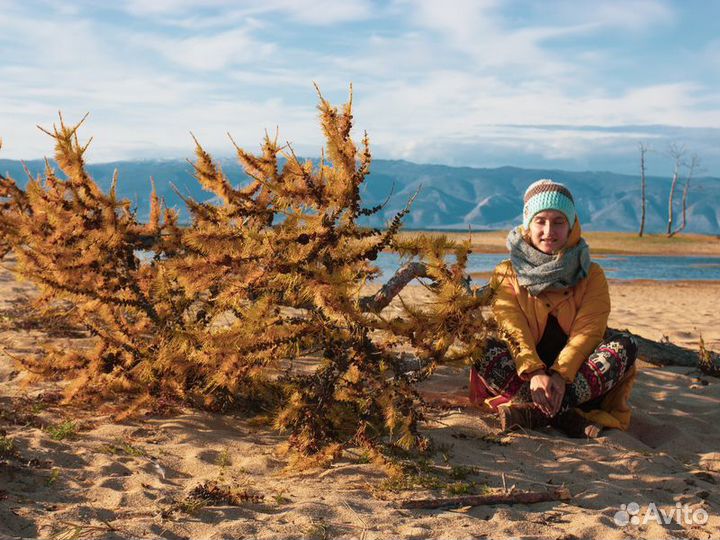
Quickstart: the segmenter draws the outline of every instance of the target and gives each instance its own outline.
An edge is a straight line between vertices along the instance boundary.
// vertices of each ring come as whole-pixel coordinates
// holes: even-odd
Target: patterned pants
[[[635,361],[637,353],[637,344],[630,334],[618,333],[602,341],[591,355],[581,366],[573,382],[567,385],[560,412],[585,404],[589,408],[597,408],[605,394],[621,381]],[[485,354],[474,362],[474,369],[486,387],[493,394],[517,402],[532,402],[529,382],[523,380],[518,376],[515,363],[507,346],[504,342],[492,339],[488,343]]]

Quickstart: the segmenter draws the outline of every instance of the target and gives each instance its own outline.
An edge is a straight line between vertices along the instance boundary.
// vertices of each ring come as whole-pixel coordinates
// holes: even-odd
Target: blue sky
[[[72,121],[91,113],[81,135],[95,137],[87,158],[91,161],[192,156],[191,130],[218,157],[233,154],[226,132],[247,149],[256,150],[264,133],[279,126],[281,140],[289,140],[301,155],[318,156],[322,141],[318,126],[314,80],[331,102],[342,103],[353,83],[356,136],[369,131],[374,157],[482,167],[508,165],[636,172],[638,165],[637,141],[645,141],[654,151],[649,157],[650,173],[670,175],[667,144],[675,141],[701,157],[706,174],[720,175],[720,2],[708,0],[534,1],[342,0],[249,0],[245,1],[135,0],[120,2],[0,1],[0,134],[4,144],[0,158],[33,158],[52,154],[52,141],[35,127],[55,123],[58,109]]]

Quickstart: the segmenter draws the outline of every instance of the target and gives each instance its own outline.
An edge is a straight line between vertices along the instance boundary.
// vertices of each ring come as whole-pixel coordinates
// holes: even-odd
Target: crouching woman
[[[637,345],[629,334],[607,335],[607,323],[610,311],[609,289],[602,267],[591,261],[588,246],[582,236],[572,195],[565,185],[548,180],[540,180],[529,187],[524,196],[523,225],[510,231],[507,242],[511,257],[496,268],[493,279],[497,294],[493,307],[494,314],[507,339],[503,341],[490,339],[483,354],[475,360],[471,374],[470,397],[473,402],[486,404],[499,413],[503,430],[518,427],[530,428],[551,424],[576,437],[597,436],[603,427],[627,429],[631,417],[627,401],[634,380]]]

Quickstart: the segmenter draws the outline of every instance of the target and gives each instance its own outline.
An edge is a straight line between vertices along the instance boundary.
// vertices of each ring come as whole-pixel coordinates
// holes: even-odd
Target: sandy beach
[[[412,490],[388,483],[384,474],[362,454],[348,451],[338,463],[323,471],[290,472],[279,447],[284,437],[243,417],[216,415],[187,408],[117,424],[101,413],[58,405],[59,383],[21,384],[27,375],[16,368],[9,357],[35,353],[42,346],[77,347],[72,338],[55,338],[35,329],[12,329],[11,302],[32,289],[3,270],[0,274],[0,309],[4,315],[0,342],[5,352],[0,357],[0,434],[5,445],[0,458],[0,537],[23,538],[368,538],[659,538],[717,539],[720,529],[720,421],[720,379],[704,376],[686,367],[657,367],[643,360],[632,400],[634,415],[629,432],[607,431],[597,440],[572,440],[551,429],[501,434],[496,418],[467,404],[467,368],[446,366],[421,386],[431,405],[423,431],[433,437],[437,451],[418,469]],[[665,339],[695,351],[701,333],[709,349],[720,350],[716,301],[720,296],[720,283],[612,282],[612,325],[654,340]],[[567,501],[425,510],[400,509],[397,501],[410,497],[445,496],[449,493],[544,490],[566,485],[572,497]],[[235,487],[239,504],[204,504],[188,496],[207,482]],[[667,513],[681,508],[697,520],[684,519],[679,510],[668,524],[644,519],[652,506]],[[626,508],[634,512],[637,503],[639,524],[622,523]],[[422,291],[415,286],[402,294],[411,301]],[[428,482],[439,475],[450,480],[440,487]]]

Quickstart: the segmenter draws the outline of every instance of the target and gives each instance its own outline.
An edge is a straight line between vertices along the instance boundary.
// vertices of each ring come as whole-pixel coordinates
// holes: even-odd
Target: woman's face
[[[570,230],[570,226],[566,217],[563,213],[555,210],[545,210],[535,215],[530,222],[530,237],[533,246],[540,251],[547,254],[554,254],[564,247],[568,239]]]

